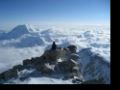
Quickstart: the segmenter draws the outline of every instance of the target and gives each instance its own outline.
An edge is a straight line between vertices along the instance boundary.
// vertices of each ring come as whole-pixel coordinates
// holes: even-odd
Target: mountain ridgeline
[[[36,57],[29,59],[23,60],[23,63],[15,66],[13,68],[6,71],[0,74],[0,83],[15,83],[10,80],[13,79],[11,80],[18,79],[19,79],[23,81],[30,77],[40,77],[44,76],[52,78],[56,78],[66,80],[71,79],[73,84],[110,84],[110,64],[107,62],[106,62],[104,58],[97,54],[92,53],[89,47],[81,50],[78,53],[77,51],[77,47],[74,45],[69,45],[66,47],[61,47],[55,44],[55,42],[54,42],[50,49],[46,50],[40,57]],[[28,73],[21,75],[19,75],[19,73],[26,69],[29,70],[34,70],[30,73]]]
[[[19,25],[14,28],[8,32],[0,32],[0,46],[2,54],[1,53],[0,59],[3,66],[1,66],[2,73],[0,73],[0,82],[1,84],[6,83],[11,83],[15,84],[19,82],[24,83],[28,83],[25,81],[33,80],[33,78],[37,78],[48,77],[49,79],[54,78],[52,79],[62,80],[62,82],[67,81],[74,84],[110,84],[110,57],[110,37],[109,28],[102,27],[98,26],[92,27],[94,26],[84,26],[74,27],[66,26],[68,27],[56,26],[44,26],[46,27],[39,25]],[[8,50],[10,47],[10,52],[13,51],[15,52],[9,54]],[[6,68],[11,64],[11,68]],[[15,61],[16,59],[15,64],[10,61]],[[9,59],[4,57],[12,57]],[[4,62],[8,62],[5,65]],[[35,81],[31,81],[32,84]],[[15,54],[13,53],[17,53],[17,55]],[[21,59],[22,63],[20,61]],[[19,63],[16,62],[19,61]],[[52,42],[55,41],[54,43]],[[13,57],[15,56],[16,58]]]
[[[6,33],[0,33],[0,42],[1,40],[0,46],[4,47],[11,46],[18,47],[16,48],[30,47],[38,45],[44,45],[44,43],[42,39],[40,38],[39,33],[34,33],[36,32],[32,31],[33,30],[26,25],[19,25],[10,31]],[[5,40],[9,42],[8,43],[3,45],[3,44]],[[11,43],[11,42],[8,41],[13,41],[11,40],[15,41]]]
[[[0,41],[1,40],[13,39],[18,38],[25,34],[28,34],[29,32],[26,26],[24,25],[20,25],[16,27],[11,31],[7,33],[1,33],[0,37]]]

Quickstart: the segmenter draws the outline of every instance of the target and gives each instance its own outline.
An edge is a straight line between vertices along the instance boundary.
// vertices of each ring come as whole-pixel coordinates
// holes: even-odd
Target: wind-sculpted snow
[[[79,53],[80,61],[82,65],[82,73],[86,81],[87,80],[98,79],[99,78],[103,79],[106,83],[110,83],[110,63],[105,60],[105,58],[104,58],[98,54],[93,53],[90,48],[86,48],[79,51]]]

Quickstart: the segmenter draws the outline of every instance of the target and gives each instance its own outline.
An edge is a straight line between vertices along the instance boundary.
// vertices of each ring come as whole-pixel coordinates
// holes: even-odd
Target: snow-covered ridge
[[[34,25],[26,24],[24,25],[19,25],[17,26],[13,29],[8,32],[3,32],[3,30],[0,34],[0,54],[1,52],[0,59],[0,72],[1,72],[8,69],[8,67],[12,67],[14,65],[18,64],[22,62],[22,60],[33,57],[40,56],[43,51],[48,47],[50,46],[53,41],[57,41],[55,42],[62,47],[64,47],[70,44],[73,44],[77,46],[77,52],[79,52],[84,48],[91,48],[91,50],[93,53],[97,53],[104,57],[107,62],[110,63],[110,27],[104,26],[85,26],[87,25],[81,26],[62,26],[46,25],[48,26],[40,25]],[[83,60],[86,60],[87,54],[82,56]],[[102,67],[101,68],[106,68],[106,65]],[[86,75],[85,78],[91,77]],[[110,74],[109,73],[109,72],[105,74],[106,75]],[[106,72],[106,69],[105,70],[101,72]],[[88,54],[88,58],[90,58],[89,56]],[[99,67],[94,66],[97,68]],[[31,78],[29,81],[32,80]],[[87,59],[88,61],[90,60],[88,59]],[[110,70],[109,68],[108,71]],[[28,83],[30,82],[25,82]],[[13,62],[14,60],[14,64]],[[93,68],[92,66],[91,68]]]
[[[23,64],[20,64],[15,66],[11,69],[10,69],[6,72],[4,72],[0,74],[0,78],[1,82],[0,83],[2,83],[3,79],[6,83],[8,80],[8,83],[17,83],[16,80],[21,83],[21,79],[22,80],[27,83],[29,83],[27,81],[28,77],[30,79],[36,77],[40,77],[38,78],[42,79],[41,75],[46,75],[43,73],[47,73],[48,77],[53,78],[55,78],[56,77],[51,77],[52,71],[53,71],[54,76],[58,75],[57,76],[56,78],[59,79],[63,77],[67,79],[70,79],[65,76],[68,75],[69,76],[74,75],[77,77],[79,77],[80,82],[78,83],[81,83],[81,79],[83,83],[84,82],[88,80],[98,80],[100,84],[101,83],[108,84],[110,83],[110,65],[103,57],[98,54],[93,53],[90,49],[91,48],[86,48],[81,50],[78,52],[72,50],[71,53],[67,51],[64,49],[66,52],[67,53],[69,53],[70,57],[62,60],[61,61],[61,62],[59,61],[59,64],[55,63],[53,63],[51,66],[50,63],[51,62],[56,58],[55,55],[57,56],[58,55],[58,58],[60,59],[65,56],[65,58],[67,54],[63,54],[64,51],[63,50],[58,48],[57,50],[53,50],[52,52],[52,49],[45,51],[45,52],[41,57],[37,57],[29,59],[23,60]],[[71,74],[69,73],[73,71],[71,69],[76,67],[76,71],[75,69],[74,74]],[[72,82],[72,83],[76,83],[73,80],[75,80],[75,78],[72,78]],[[67,62],[68,63],[71,65],[66,67]],[[50,55],[54,55],[54,57],[49,57]],[[68,72],[67,75],[64,71]],[[12,77],[13,78],[15,79],[13,79],[9,81]],[[27,73],[25,69],[29,69],[27,71]],[[47,69],[50,72],[46,72]],[[19,71],[17,75],[17,70]],[[68,50],[71,50],[69,47]],[[44,60],[47,60],[45,63]],[[31,70],[31,69],[33,69],[32,73]],[[63,70],[62,68],[63,66],[64,68]],[[72,47],[74,46],[69,45]],[[60,53],[58,52],[62,52],[63,53]],[[57,53],[58,53],[60,54],[54,54]],[[46,57],[47,59],[43,58]],[[60,75],[62,76],[59,77],[59,75]],[[16,77],[18,78],[16,79],[15,77]],[[57,63],[57,58],[56,61]],[[62,72],[61,74],[59,73]],[[40,83],[42,82],[37,82]],[[65,63],[66,61],[66,65]],[[50,73],[51,71],[51,75]],[[79,75],[78,73],[79,71]],[[73,59],[70,59],[71,58]],[[68,59],[70,60],[67,60]]]

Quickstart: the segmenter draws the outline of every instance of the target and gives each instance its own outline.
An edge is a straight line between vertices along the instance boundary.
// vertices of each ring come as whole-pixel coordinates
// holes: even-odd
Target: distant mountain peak
[[[28,32],[27,26],[25,25],[20,25],[16,26],[15,28],[13,28],[11,32]]]
[[[18,38],[25,34],[29,34],[29,31],[26,25],[19,25],[17,26],[10,31],[6,33],[1,33],[0,40],[13,39]]]

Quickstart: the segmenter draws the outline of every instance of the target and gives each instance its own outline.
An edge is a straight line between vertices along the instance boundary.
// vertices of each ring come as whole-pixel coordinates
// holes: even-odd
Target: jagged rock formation
[[[91,49],[83,49],[79,52],[78,53],[76,52],[77,48],[75,45],[70,45],[66,48],[62,48],[57,46],[54,50],[52,48],[48,50],[46,50],[42,56],[29,59],[23,60],[23,61],[22,65],[17,65],[15,66],[11,69],[0,74],[0,83],[4,83],[4,82],[9,80],[13,78],[18,78],[18,77],[22,80],[23,80],[29,76],[36,76],[35,74],[37,73],[37,77],[38,75],[40,78],[41,74],[43,76],[59,78],[66,79],[72,79],[73,84],[74,83],[83,84],[101,84],[110,83],[110,65],[103,60],[105,59],[96,54],[94,54],[89,50]],[[34,73],[33,71],[32,74],[28,75],[25,77],[20,77],[18,73],[26,69],[31,70],[29,69],[34,69]],[[106,73],[107,71],[107,74],[104,73]],[[105,71],[106,69],[106,72]]]
[[[81,82],[82,80],[82,78],[80,78],[80,66],[78,61],[77,61],[79,58],[77,54],[76,56],[76,49],[75,49],[76,47],[72,45],[71,45],[66,48],[62,48],[58,47],[55,49],[46,50],[42,56],[34,58],[23,60],[23,64],[21,65],[17,65],[15,66],[11,69],[0,74],[0,81],[4,81],[9,80],[9,79],[18,77],[18,72],[23,70],[26,69],[35,69],[38,73],[39,71],[42,75],[51,76],[57,74],[62,75],[63,79],[67,79],[72,78],[74,79],[74,77],[78,77],[78,80],[79,78]],[[59,60],[61,59],[62,61]]]

